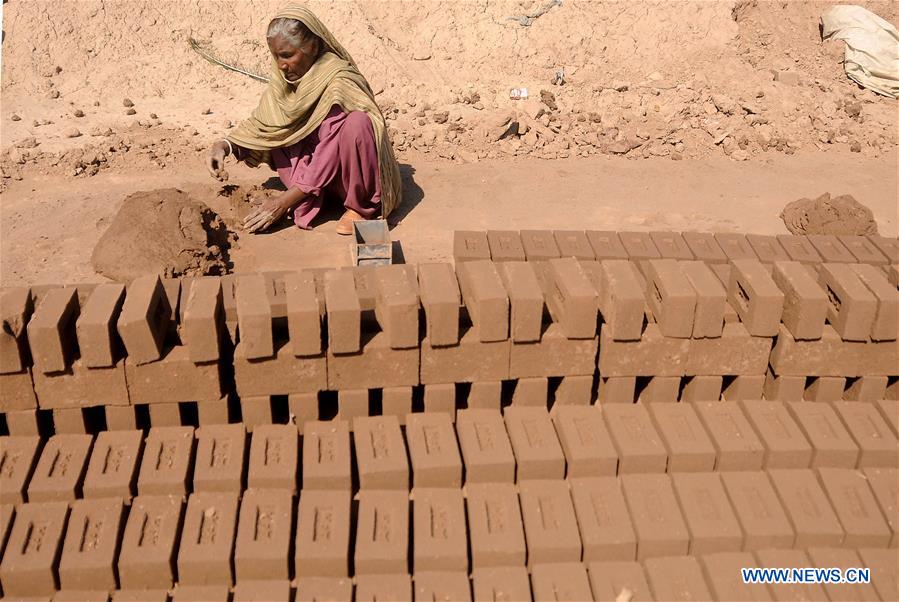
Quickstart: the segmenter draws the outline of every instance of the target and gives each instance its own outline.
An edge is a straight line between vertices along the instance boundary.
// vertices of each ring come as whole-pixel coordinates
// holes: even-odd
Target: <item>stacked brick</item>
[[[403,428],[396,416],[363,416],[348,420],[308,421],[301,432],[291,425],[258,425],[249,436],[243,426],[156,427],[148,431],[107,431],[96,436],[0,437],[0,587],[5,598],[69,600],[368,600],[615,600],[620,598],[665,600],[808,599],[897,599],[899,445],[896,403],[741,401],[554,406],[459,410],[454,420],[443,412],[406,414]],[[744,584],[740,567],[868,567],[870,583]]]

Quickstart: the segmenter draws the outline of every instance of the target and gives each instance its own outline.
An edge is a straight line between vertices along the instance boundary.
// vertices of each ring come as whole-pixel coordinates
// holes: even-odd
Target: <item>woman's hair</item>
[[[289,43],[296,48],[300,48],[302,44],[314,39],[318,41],[318,36],[312,33],[305,24],[298,20],[283,17],[272,20],[269,24],[267,31],[267,39],[271,39],[277,37],[282,37]],[[319,49],[322,47],[319,39]]]

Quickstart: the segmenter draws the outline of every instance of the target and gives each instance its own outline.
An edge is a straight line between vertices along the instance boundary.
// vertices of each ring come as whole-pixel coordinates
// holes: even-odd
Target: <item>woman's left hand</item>
[[[263,232],[279,221],[286,215],[291,208],[291,205],[283,201],[284,194],[277,197],[269,199],[264,202],[252,213],[245,219],[243,225],[246,230],[251,233]]]

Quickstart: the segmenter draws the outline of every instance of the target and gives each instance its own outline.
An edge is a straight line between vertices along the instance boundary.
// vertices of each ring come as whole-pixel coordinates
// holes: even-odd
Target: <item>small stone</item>
[[[59,98],[60,94],[58,90],[54,89],[49,92],[49,96],[52,100],[53,99]]]
[[[84,113],[81,109],[76,109],[73,113],[73,114],[76,118],[80,118],[84,117],[85,114]]]
[[[94,107],[100,106],[100,104],[99,100],[95,100],[93,104]]]
[[[853,101],[845,103],[845,111],[850,117],[855,118],[859,116],[862,110],[862,104],[857,101]]]
[[[133,107],[134,105],[133,101],[128,98],[124,98],[122,102],[124,107]]]
[[[158,119],[158,116],[154,113],[150,113],[149,116],[152,119]]]
[[[855,140],[850,143],[850,150],[851,152],[860,153],[861,151],[861,145],[859,141]]]
[[[212,112],[211,108],[206,108],[200,113],[203,115],[208,115],[212,113]]]
[[[64,136],[67,138],[76,138],[81,136],[83,134],[76,128],[69,128],[64,132]]]
[[[136,110],[132,107],[129,107],[129,108],[125,110],[125,114],[128,115],[134,115],[136,114]]]
[[[21,119],[22,118],[18,115],[14,113],[13,113],[10,118],[13,121],[20,121]]]
[[[447,122],[450,114],[446,111],[442,112],[438,112],[434,113],[433,117],[433,121],[438,124],[443,124]]]

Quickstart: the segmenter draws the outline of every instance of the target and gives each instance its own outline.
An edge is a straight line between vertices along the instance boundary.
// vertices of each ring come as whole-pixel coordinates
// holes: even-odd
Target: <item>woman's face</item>
[[[298,48],[280,36],[268,39],[269,48],[276,61],[278,69],[282,71],[288,81],[296,82],[309,70],[316,60],[318,52],[318,41],[314,39],[306,41]]]

